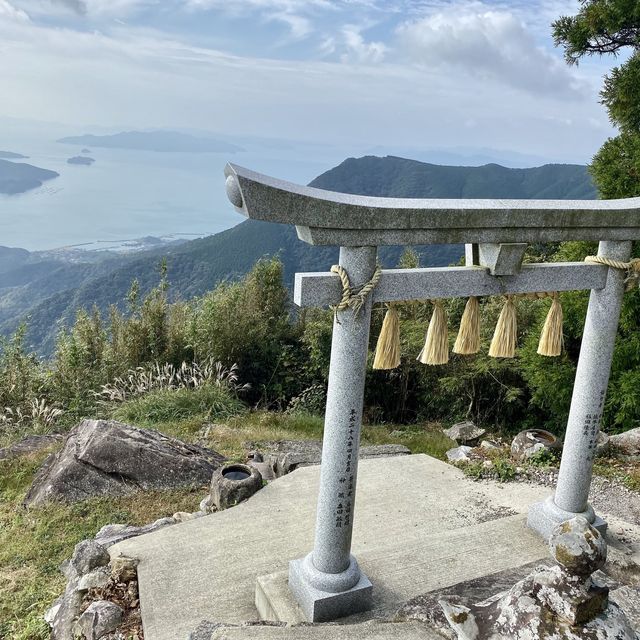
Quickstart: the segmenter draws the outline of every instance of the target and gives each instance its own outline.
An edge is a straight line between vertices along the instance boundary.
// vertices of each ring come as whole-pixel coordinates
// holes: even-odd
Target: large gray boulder
[[[615,453],[628,458],[640,458],[640,428],[636,428],[621,434],[610,436],[609,443]]]
[[[477,426],[471,421],[466,421],[457,423],[448,429],[443,430],[444,434],[459,445],[468,445],[473,446],[477,444],[481,437],[485,435],[486,430]]]
[[[124,495],[140,490],[166,489],[184,486],[200,486],[208,484],[214,471],[221,465],[225,458],[214,451],[198,446],[185,443],[152,430],[141,429],[115,421],[93,420],[84,420],[70,432],[62,449],[47,459],[37,474],[24,502],[28,506],[53,501],[75,502],[102,495]]]
[[[123,609],[114,603],[107,601],[96,601],[91,603],[78,620],[76,627],[76,631],[86,640],[97,640],[116,630],[121,623],[123,618]]]

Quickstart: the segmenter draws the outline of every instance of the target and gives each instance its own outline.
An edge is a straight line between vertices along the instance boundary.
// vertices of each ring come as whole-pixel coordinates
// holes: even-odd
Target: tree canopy
[[[620,131],[619,135],[606,141],[593,159],[591,171],[602,198],[632,197],[640,194],[640,2],[636,0],[580,0],[580,9],[575,16],[563,16],[553,23],[553,34],[556,45],[564,48],[567,63],[576,64],[585,56],[610,54],[616,56],[627,51],[631,54],[625,61],[605,76],[601,97],[602,104],[607,108],[610,120]]]

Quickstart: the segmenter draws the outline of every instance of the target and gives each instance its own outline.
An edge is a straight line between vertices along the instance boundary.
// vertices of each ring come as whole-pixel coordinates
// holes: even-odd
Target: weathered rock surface
[[[472,447],[464,445],[451,449],[446,452],[446,456],[448,461],[453,463],[458,462],[467,462],[471,459],[470,454],[473,449]]]
[[[284,440],[282,441],[267,441],[259,443],[251,442],[244,443],[245,448],[255,456],[257,452],[261,454],[263,458],[262,462],[268,464],[274,471],[275,477],[279,477],[301,467],[320,464],[322,455],[322,442],[313,440],[299,441]],[[359,453],[359,459],[406,455],[410,455],[410,450],[403,445],[384,445],[362,446]]]
[[[212,477],[209,497],[203,504],[207,510],[222,510],[236,505],[249,498],[262,488],[263,480],[259,471],[253,466],[241,464],[229,464],[215,471]]]
[[[472,421],[465,421],[453,425],[453,426],[448,429],[442,430],[446,435],[460,445],[473,445],[477,444],[481,437],[485,435],[486,430],[476,426]]]
[[[98,640],[116,629],[122,621],[123,615],[123,610],[117,604],[107,601],[94,601],[89,606],[79,618],[76,625],[76,632],[80,634],[87,640]]]
[[[106,525],[99,530],[94,539],[105,547],[109,547],[117,543],[127,539],[155,531],[166,526],[176,524],[177,520],[172,517],[165,517],[157,520],[150,524],[138,527],[130,525],[120,524],[112,524]]]
[[[521,432],[515,436],[511,446],[511,454],[514,460],[519,461],[527,460],[542,450],[559,451],[562,449],[562,441],[553,434],[547,431],[540,429],[530,429]]]
[[[441,599],[440,604],[451,627],[459,640],[531,640],[539,638],[558,640],[638,640],[638,636],[621,608],[614,602],[609,601],[609,588],[593,579],[592,574],[604,565],[606,558],[606,544],[600,534],[581,516],[560,524],[553,532],[550,542],[551,553],[558,565],[539,568],[517,583],[506,594],[500,594],[474,605],[462,599]]]
[[[121,582],[129,582],[137,578],[137,569],[139,562],[136,558],[132,558],[125,556],[118,556],[111,561],[111,574],[114,580]]]
[[[9,459],[24,455],[46,450],[63,440],[64,436],[60,434],[48,434],[46,435],[34,435],[26,437],[16,443],[5,448],[0,449],[0,460]]]
[[[141,490],[166,489],[180,486],[201,485],[208,483],[214,470],[222,464],[224,457],[214,451],[193,445],[187,444],[154,431],[136,428],[116,421],[84,420],[71,431],[62,450],[45,461],[37,475],[25,499],[25,505],[36,505],[51,501],[74,502],[101,495],[122,495]]]
[[[78,576],[83,576],[96,568],[104,566],[108,564],[110,559],[109,554],[105,547],[94,540],[83,540],[76,545],[69,564]]]
[[[636,428],[621,434],[610,436],[609,442],[615,452],[625,457],[634,458],[640,458],[640,428]]]

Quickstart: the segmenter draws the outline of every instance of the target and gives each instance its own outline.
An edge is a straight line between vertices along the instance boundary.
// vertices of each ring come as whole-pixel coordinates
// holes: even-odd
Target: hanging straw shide
[[[558,293],[556,292],[552,294],[552,303],[544,324],[539,343],[537,353],[543,356],[554,357],[561,355],[563,348],[563,312]]]
[[[453,352],[460,355],[468,355],[477,354],[480,349],[480,311],[478,298],[472,295],[467,302],[465,308],[461,321],[459,332],[453,348]]]
[[[489,351],[489,356],[496,358],[511,358],[515,357],[516,346],[517,342],[517,312],[513,296],[506,296],[506,301],[499,317]]]
[[[378,339],[374,358],[373,369],[380,370],[387,370],[397,368],[401,364],[400,353],[400,327],[398,311],[393,305],[389,305],[383,321],[381,332]]]
[[[432,317],[429,324],[424,347],[417,358],[421,363],[429,365],[440,365],[448,363],[449,359],[448,346],[448,331],[446,313],[440,300],[433,301],[434,309]]]

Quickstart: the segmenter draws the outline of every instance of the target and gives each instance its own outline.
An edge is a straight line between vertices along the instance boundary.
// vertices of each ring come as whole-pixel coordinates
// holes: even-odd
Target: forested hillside
[[[77,310],[95,305],[104,313],[112,303],[123,309],[132,280],[137,278],[142,295],[158,283],[158,265],[166,256],[170,299],[189,299],[204,294],[222,280],[234,280],[247,273],[260,257],[278,255],[283,263],[285,284],[291,286],[295,271],[315,271],[328,269],[337,259],[337,248],[311,247],[299,241],[294,228],[248,220],[224,232],[174,247],[147,251],[132,256],[112,255],[91,262],[73,263],[49,258],[41,259],[15,254],[7,261],[0,252],[0,334],[9,335],[28,317],[27,344],[44,354],[51,354],[59,329],[72,321]],[[585,167],[576,165],[550,165],[529,169],[510,169],[496,165],[477,167],[447,167],[394,157],[369,157],[350,159],[315,179],[311,184],[321,188],[366,195],[416,197],[592,198],[595,192]],[[442,266],[459,261],[463,249],[457,246],[416,247],[422,265]],[[403,250],[399,247],[387,247],[380,250],[380,261],[387,266],[396,265]]]

